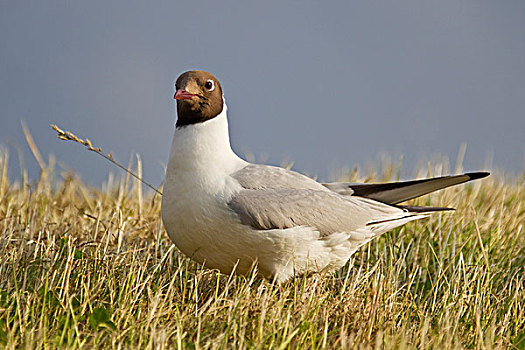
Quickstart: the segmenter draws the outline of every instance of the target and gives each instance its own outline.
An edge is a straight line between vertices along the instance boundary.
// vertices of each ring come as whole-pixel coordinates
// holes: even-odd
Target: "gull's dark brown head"
[[[206,121],[215,117],[221,113],[224,107],[223,95],[221,86],[218,80],[210,73],[203,71],[187,71],[179,76],[175,84],[176,92],[174,97],[177,101],[177,117],[176,127],[181,127]]]

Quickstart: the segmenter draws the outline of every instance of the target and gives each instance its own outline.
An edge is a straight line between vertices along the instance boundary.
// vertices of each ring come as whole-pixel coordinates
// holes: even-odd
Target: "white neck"
[[[226,104],[219,115],[212,119],[201,123],[184,126],[176,129],[174,135],[169,158],[167,170],[167,182],[172,175],[182,176],[186,175],[194,177],[204,176],[213,174],[216,176],[227,175],[237,170],[247,163],[238,157],[231,148],[229,137]]]

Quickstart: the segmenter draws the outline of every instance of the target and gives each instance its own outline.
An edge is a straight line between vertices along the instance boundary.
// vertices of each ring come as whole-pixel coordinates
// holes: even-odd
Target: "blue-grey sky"
[[[24,141],[20,121],[25,120],[44,156],[52,154],[92,185],[103,182],[109,171],[120,172],[114,166],[78,145],[58,140],[48,124],[53,123],[88,138],[126,164],[132,153],[139,152],[145,164],[144,178],[158,185],[163,177],[175,122],[173,84],[179,73],[191,69],[204,69],[220,78],[228,105],[232,146],[242,155],[249,154],[273,164],[294,160],[294,169],[327,179],[334,170],[375,163],[381,153],[405,157],[405,169],[412,170],[417,163],[440,153],[454,160],[462,143],[467,142],[466,170],[483,169],[490,154],[495,168],[522,173],[525,165],[525,2],[481,0],[407,1],[127,1],[0,1],[0,144],[11,150],[11,177],[18,177],[16,149],[23,151],[25,165],[34,179],[39,170]]]

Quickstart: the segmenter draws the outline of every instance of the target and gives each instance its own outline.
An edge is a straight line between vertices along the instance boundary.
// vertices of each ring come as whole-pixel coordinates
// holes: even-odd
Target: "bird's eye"
[[[213,81],[214,80],[207,80],[204,86],[205,86],[205,88],[209,91],[213,91],[215,89],[215,85]]]

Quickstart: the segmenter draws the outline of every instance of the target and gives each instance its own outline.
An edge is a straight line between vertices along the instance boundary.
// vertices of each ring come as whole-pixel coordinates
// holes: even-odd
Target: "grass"
[[[143,191],[137,180],[110,178],[102,188],[87,187],[72,173],[57,174],[53,168],[44,164],[41,178],[32,184],[12,182],[6,175],[8,153],[0,154],[0,348],[150,348],[154,349],[175,348],[276,348],[510,348],[525,349],[525,241],[523,227],[525,220],[525,188],[523,179],[503,179],[497,176],[442,191],[414,202],[421,205],[453,206],[459,209],[454,214],[437,214],[430,219],[417,221],[389,233],[362,248],[343,269],[334,274],[299,276],[280,287],[252,275],[246,277],[230,276],[202,268],[178,252],[168,239],[160,221],[160,195]],[[394,166],[377,173],[360,174],[355,172],[345,175],[352,180],[386,180],[395,177]],[[444,170],[437,167],[418,175],[435,175]]]

